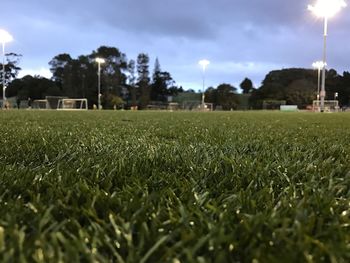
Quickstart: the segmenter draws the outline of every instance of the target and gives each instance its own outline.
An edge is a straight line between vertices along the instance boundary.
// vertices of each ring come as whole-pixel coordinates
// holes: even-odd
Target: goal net
[[[60,99],[58,102],[57,109],[60,110],[87,110],[88,108],[88,104],[87,99]]]
[[[339,110],[339,104],[338,100],[325,100],[324,103],[324,111],[327,112],[338,112]],[[322,111],[321,110],[321,101],[319,100],[314,100],[313,103],[313,111],[318,112]]]
[[[184,103],[183,101],[182,108],[183,110],[196,111],[213,111],[213,103],[204,103],[204,106],[201,102],[195,101],[185,101]]]
[[[32,103],[32,108],[35,109],[49,109],[49,105],[48,100],[44,99],[40,100],[34,100]]]

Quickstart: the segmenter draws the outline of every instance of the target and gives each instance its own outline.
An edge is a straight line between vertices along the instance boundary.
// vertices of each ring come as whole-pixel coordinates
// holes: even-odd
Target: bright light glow
[[[13,39],[13,37],[6,31],[2,29],[0,29],[0,43],[7,43],[12,41]]]
[[[101,64],[105,63],[105,59],[97,57],[95,60],[97,63]]]
[[[317,0],[317,2],[313,5],[308,5],[308,9],[313,12],[316,16],[321,17],[328,18],[332,17],[337,13],[343,8],[347,6],[346,2],[343,0]]]
[[[325,63],[322,61],[317,61],[312,64],[313,68],[317,69],[321,69],[326,66],[327,66],[327,63]]]
[[[206,68],[210,63],[211,62],[205,59],[202,59],[204,60],[201,60],[197,63],[200,63],[198,64],[202,66],[203,70],[207,69]]]

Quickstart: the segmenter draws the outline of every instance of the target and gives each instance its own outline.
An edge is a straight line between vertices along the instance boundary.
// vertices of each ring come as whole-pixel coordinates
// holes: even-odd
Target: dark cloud
[[[67,52],[75,56],[88,53],[102,44],[117,46],[131,58],[136,57],[138,52],[148,52],[152,58],[159,57],[163,68],[170,71],[178,82],[200,87],[200,72],[196,61],[204,57],[213,61],[208,70],[210,85],[216,85],[223,81],[237,83],[244,77],[251,77],[258,84],[269,70],[284,67],[307,67],[322,55],[322,22],[309,13],[307,6],[312,1],[304,0],[297,0],[289,2],[277,0],[214,0],[99,0],[50,1],[44,0],[19,0],[4,2],[5,14],[3,27],[12,32],[16,40],[11,47],[24,55],[22,67],[45,67],[50,59],[58,53]],[[347,59],[350,49],[347,44],[350,40],[347,32],[350,22],[347,9],[330,21],[330,28],[328,52],[329,64],[340,71],[344,70],[348,65]]]

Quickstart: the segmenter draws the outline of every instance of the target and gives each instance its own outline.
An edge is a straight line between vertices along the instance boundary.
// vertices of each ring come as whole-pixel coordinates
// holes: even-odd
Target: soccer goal
[[[37,99],[39,100],[34,100],[32,103],[32,108],[35,109],[49,109],[49,105],[48,100],[44,99]]]
[[[339,110],[339,104],[338,100],[325,100],[324,103],[324,111],[327,112],[338,112]],[[318,112],[322,111],[321,110],[321,101],[319,100],[314,100],[313,103],[313,111]]]
[[[87,99],[60,99],[58,102],[57,110],[87,110],[88,108],[88,103]]]

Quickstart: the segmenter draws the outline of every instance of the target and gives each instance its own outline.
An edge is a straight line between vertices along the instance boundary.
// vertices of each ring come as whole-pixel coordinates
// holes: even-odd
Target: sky
[[[295,0],[291,1],[271,0],[64,0],[57,1],[39,0],[4,0],[2,7],[7,12],[2,12],[0,27],[13,35],[14,41],[6,45],[6,52],[14,52],[23,55],[19,65],[22,69],[20,76],[37,74],[47,77],[51,76],[48,63],[55,55],[68,52],[72,57],[89,54],[102,45],[117,47],[122,52],[126,54],[128,59],[135,59],[140,52],[147,53],[150,57],[150,69],[153,70],[154,61],[158,57],[162,70],[170,72],[174,80],[185,89],[202,90],[202,71],[197,61],[205,58],[211,62],[205,72],[205,86],[216,86],[222,83],[228,83],[238,87],[245,77],[251,78],[256,88],[260,86],[261,82],[269,71],[293,67],[311,68],[312,62],[322,59],[323,37],[323,21],[312,14],[307,8],[308,4],[313,4],[316,0]],[[327,65],[339,72],[350,71],[350,35],[347,31],[350,27],[350,5],[329,21],[329,32],[327,46]]]

